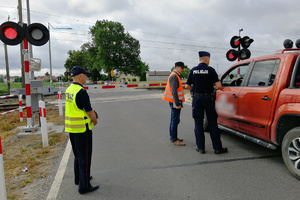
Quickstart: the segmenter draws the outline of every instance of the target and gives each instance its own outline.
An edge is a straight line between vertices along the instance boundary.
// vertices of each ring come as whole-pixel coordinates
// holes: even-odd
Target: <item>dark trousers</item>
[[[171,110],[171,116],[169,128],[170,139],[173,143],[174,142],[177,140],[178,130],[178,125],[180,122],[180,115],[181,109],[177,109],[173,107],[173,103],[170,103],[169,101],[169,103]]]
[[[205,137],[203,127],[204,111],[206,112],[208,123],[208,127],[210,132],[210,136],[212,141],[213,147],[216,151],[222,148],[222,143],[220,139],[220,133],[218,128],[217,119],[218,116],[216,112],[215,105],[215,101],[211,99],[211,96],[198,95],[194,97],[192,111],[193,119],[194,117],[195,126],[194,133],[195,131],[196,144],[198,149],[203,150],[205,149]]]
[[[83,191],[87,189],[91,186],[90,181],[91,155],[92,157],[92,131],[87,129],[88,130],[84,133],[71,133],[69,134],[73,152],[74,154],[74,166],[75,184],[79,184],[78,190]]]

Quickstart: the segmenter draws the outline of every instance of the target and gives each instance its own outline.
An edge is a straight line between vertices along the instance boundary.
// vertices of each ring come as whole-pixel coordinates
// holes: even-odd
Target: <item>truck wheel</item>
[[[294,128],[289,131],[288,132],[283,139],[282,146],[281,145],[282,155],[283,159],[286,165],[289,170],[296,178],[300,180],[300,127],[295,127],[297,128]]]
[[[203,129],[204,131],[208,131],[208,122],[206,112],[204,111],[203,125]]]

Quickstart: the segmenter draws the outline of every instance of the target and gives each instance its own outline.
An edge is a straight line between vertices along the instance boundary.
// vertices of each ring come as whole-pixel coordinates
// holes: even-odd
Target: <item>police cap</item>
[[[202,57],[208,56],[209,57],[210,57],[210,53],[205,51],[200,51],[198,52],[199,54],[200,59]]]
[[[92,72],[87,71],[82,67],[78,66],[74,66],[71,71],[71,76],[75,76],[82,73],[85,74],[89,74]]]

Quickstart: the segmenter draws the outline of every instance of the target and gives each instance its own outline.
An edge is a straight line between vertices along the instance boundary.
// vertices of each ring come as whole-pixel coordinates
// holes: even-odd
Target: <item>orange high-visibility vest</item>
[[[174,103],[174,99],[172,94],[172,90],[170,85],[169,80],[172,75],[176,74],[177,78],[178,78],[179,86],[177,90],[178,97],[180,101],[185,102],[184,93],[182,84],[181,80],[179,76],[176,72],[173,71],[169,77],[168,80],[165,90],[164,95],[162,99],[169,102]]]

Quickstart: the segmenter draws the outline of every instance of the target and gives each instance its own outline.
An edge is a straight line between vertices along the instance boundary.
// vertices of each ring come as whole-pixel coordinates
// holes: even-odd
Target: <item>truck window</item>
[[[237,66],[231,69],[221,78],[221,82],[223,87],[230,86],[230,87],[235,86],[233,87],[238,87],[242,85],[243,79],[247,71],[249,64],[245,64],[243,65]]]
[[[300,58],[299,55],[296,62],[295,61],[294,71],[293,69],[292,83],[293,83],[292,87],[295,88],[300,88]]]
[[[275,80],[276,76],[280,61],[279,59],[273,59],[275,60],[256,61],[254,65],[251,73],[249,81],[248,86],[253,87],[258,87],[269,86],[273,84]]]

